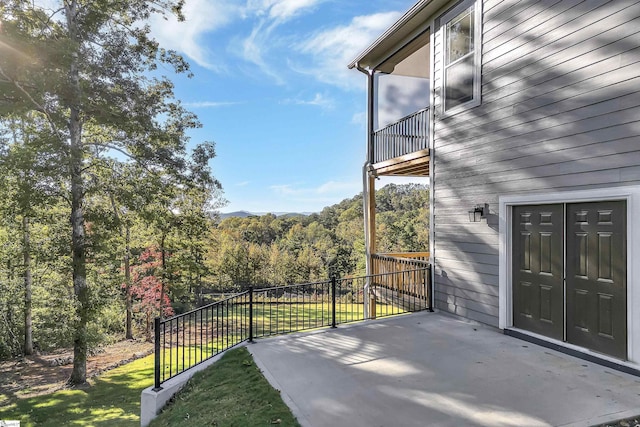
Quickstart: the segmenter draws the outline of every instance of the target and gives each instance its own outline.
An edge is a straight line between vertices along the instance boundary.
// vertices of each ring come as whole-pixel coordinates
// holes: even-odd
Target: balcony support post
[[[375,182],[376,178],[369,173],[368,180],[368,200],[367,204],[368,212],[367,211],[368,219],[368,227],[369,231],[368,242],[368,252],[370,256],[376,253],[376,213],[375,186]],[[374,270],[369,274],[377,274]]]
[[[369,318],[369,307],[370,285],[372,270],[372,256],[375,252],[375,175],[371,173],[370,168],[373,163],[374,155],[373,145],[374,141],[374,116],[375,112],[374,108],[375,98],[375,68],[366,69],[356,63],[356,68],[361,72],[367,76],[367,155],[365,163],[363,167],[363,202],[365,237],[366,281],[364,287],[363,295],[364,315],[365,319]]]
[[[373,268],[373,261],[372,257],[376,250],[375,215],[376,206],[375,199],[375,176],[370,173],[369,168],[370,165],[367,162],[363,168],[363,205],[364,215],[365,249],[366,273],[366,280],[364,285],[363,300],[364,307],[363,307],[365,319],[369,318],[369,303],[371,275],[376,273]]]
[[[374,164],[374,139],[375,125],[374,121],[375,113],[375,70],[370,70],[367,74],[367,113],[367,159],[370,164]]]

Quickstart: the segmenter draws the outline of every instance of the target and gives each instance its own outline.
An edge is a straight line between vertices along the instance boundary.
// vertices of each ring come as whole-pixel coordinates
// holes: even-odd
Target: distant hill
[[[273,214],[277,216],[278,217],[287,217],[304,216],[308,216],[312,214],[313,214],[313,212],[309,212],[293,213],[284,213],[278,212]]]
[[[224,219],[230,217],[235,217],[246,218],[252,216],[260,216],[265,215],[269,212],[258,212],[238,211],[233,211],[235,212],[220,213],[220,219]],[[285,217],[306,216],[310,215],[314,212],[303,212],[299,213],[293,212],[270,212],[277,217]]]
[[[246,211],[233,211],[235,212],[221,213],[219,214],[221,219],[224,219],[230,217],[239,217],[244,218],[256,215]]]

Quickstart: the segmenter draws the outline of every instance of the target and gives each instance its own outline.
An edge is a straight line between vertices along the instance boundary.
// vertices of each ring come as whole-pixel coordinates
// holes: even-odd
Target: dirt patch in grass
[[[64,388],[72,370],[73,350],[70,349],[44,355],[23,357],[15,360],[0,362],[0,394],[5,396],[0,398],[0,406],[17,398],[27,398],[51,393]],[[138,340],[128,340],[113,344],[97,350],[87,361],[87,376],[92,378],[101,373],[119,366],[122,364],[150,354],[153,350],[153,343]]]
[[[120,427],[140,427],[140,392],[153,384],[154,360],[153,354],[118,367],[93,378],[89,386],[61,390],[48,394],[16,399],[4,405],[0,405],[0,419],[19,420],[22,427],[59,427],[63,426]]]

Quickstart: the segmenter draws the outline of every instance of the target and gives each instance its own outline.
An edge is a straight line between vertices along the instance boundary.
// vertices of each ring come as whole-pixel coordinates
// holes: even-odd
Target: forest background
[[[124,339],[127,334],[127,318],[130,318],[130,337],[147,337],[152,319],[159,314],[162,285],[165,315],[180,313],[251,286],[268,286],[325,280],[334,275],[341,277],[363,275],[365,271],[362,194],[325,208],[320,212],[309,215],[295,214],[220,218],[216,210],[173,214],[173,225],[166,234],[155,224],[145,219],[145,212],[126,211],[126,216],[114,209],[108,191],[91,197],[87,212],[91,254],[88,265],[94,311],[89,324],[89,349]],[[69,220],[64,200],[49,200],[26,216],[4,209],[0,222],[0,358],[5,359],[24,353],[26,249],[30,259],[28,266],[32,284],[32,333],[36,351],[45,352],[73,346],[74,328],[74,294],[70,268]],[[377,214],[376,223],[378,252],[424,251],[428,246],[428,188],[420,184],[390,185],[376,191]],[[129,263],[130,286],[126,285],[125,263]],[[161,242],[164,236],[165,260],[163,268]]]

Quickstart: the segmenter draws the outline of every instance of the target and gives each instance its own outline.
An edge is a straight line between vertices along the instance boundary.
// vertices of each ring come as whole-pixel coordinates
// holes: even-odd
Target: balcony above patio
[[[368,67],[373,77],[369,90],[371,102],[370,109],[371,122],[368,156],[374,173],[379,176],[429,176],[429,125],[431,94],[430,30],[424,27],[394,47],[390,56],[388,50],[382,58],[364,57],[357,60],[361,67]]]
[[[373,133],[373,169],[377,175],[406,176],[429,176],[429,141],[428,137],[429,119],[429,108],[424,108],[382,128]]]

